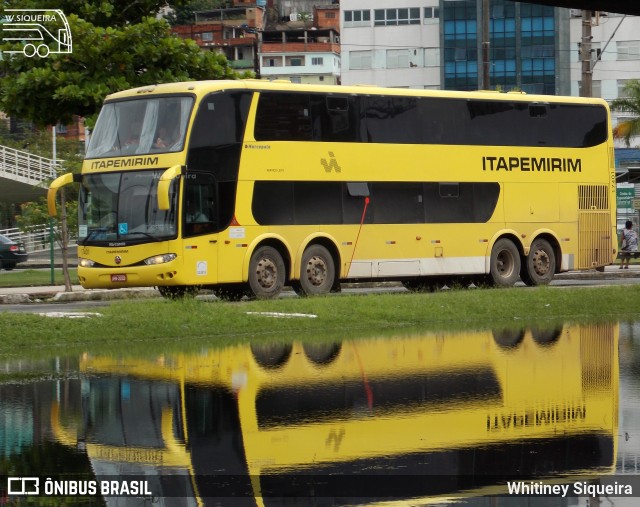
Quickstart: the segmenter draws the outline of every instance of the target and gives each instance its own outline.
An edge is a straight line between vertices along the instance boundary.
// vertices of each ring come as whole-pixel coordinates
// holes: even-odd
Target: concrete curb
[[[148,299],[161,297],[158,291],[152,288],[125,289],[107,290],[86,290],[82,289],[69,292],[55,290],[45,291],[41,289],[24,287],[19,289],[13,289],[14,292],[7,294],[0,294],[0,305],[7,304],[46,303],[61,303],[85,301],[108,301],[130,299]]]
[[[56,293],[48,302],[63,302],[86,301],[105,301],[125,299],[140,299],[157,298],[161,297],[158,291],[152,288],[141,288],[137,289],[96,290],[84,291],[60,292]]]
[[[19,293],[17,294],[0,294],[0,305],[5,304],[23,304],[31,302],[32,300],[29,294],[23,293]]]

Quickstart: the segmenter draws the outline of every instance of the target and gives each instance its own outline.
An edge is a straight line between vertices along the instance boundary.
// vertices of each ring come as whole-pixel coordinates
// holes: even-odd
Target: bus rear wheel
[[[503,238],[496,242],[492,250],[490,261],[490,274],[494,285],[501,287],[509,287],[514,285],[517,281],[520,275],[521,261],[519,252],[516,246],[509,239]]]
[[[521,277],[524,283],[528,285],[545,285],[550,283],[554,277],[556,260],[555,253],[549,242],[543,239],[535,239],[531,245],[529,254],[525,259],[522,269]]]
[[[302,257],[300,277],[299,283],[294,288],[299,295],[309,296],[327,294],[331,291],[335,283],[335,266],[333,258],[327,249],[321,245],[313,245],[306,249]]]
[[[248,279],[250,288],[253,293],[259,299],[267,299],[276,298],[282,290],[285,280],[285,265],[281,255],[275,248],[268,246],[261,246],[253,254],[250,262]]]

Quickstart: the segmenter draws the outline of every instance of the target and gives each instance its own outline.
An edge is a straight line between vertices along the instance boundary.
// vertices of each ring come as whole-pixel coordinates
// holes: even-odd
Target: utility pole
[[[481,89],[486,90],[490,90],[490,9],[489,0],[483,0],[482,3],[482,76]]]
[[[592,10],[582,10],[582,29],[581,52],[582,71],[581,86],[581,97],[592,97],[592,83],[593,71],[591,63],[592,43]]]

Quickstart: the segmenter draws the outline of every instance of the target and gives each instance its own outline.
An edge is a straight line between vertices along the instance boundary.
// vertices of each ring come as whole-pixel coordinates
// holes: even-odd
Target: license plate
[[[125,274],[112,274],[111,277],[111,282],[115,282],[119,283],[126,282],[127,280],[127,275]]]

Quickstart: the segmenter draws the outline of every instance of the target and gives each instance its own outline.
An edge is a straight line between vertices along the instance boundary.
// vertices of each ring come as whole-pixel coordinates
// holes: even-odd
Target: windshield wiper
[[[159,238],[149,233],[141,231],[135,231],[131,232],[128,232],[127,235],[128,236],[135,234],[143,235],[144,236],[156,242],[160,242],[165,240],[160,238]]]
[[[79,244],[84,245],[96,234],[101,233],[105,233],[109,232],[109,228],[107,227],[103,227],[101,228],[95,228],[90,230],[89,233],[86,238],[83,239],[78,241]]]

